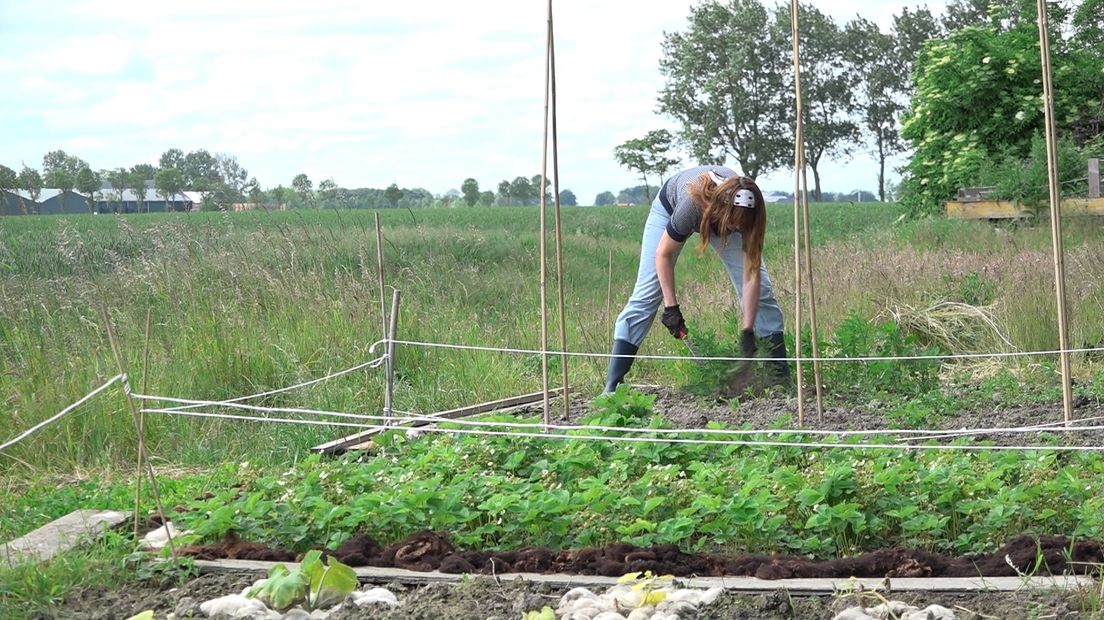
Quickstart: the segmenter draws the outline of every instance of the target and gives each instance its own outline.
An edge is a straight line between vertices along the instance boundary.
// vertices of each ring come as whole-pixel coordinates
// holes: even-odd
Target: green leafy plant
[[[555,612],[550,606],[546,606],[538,611],[529,611],[522,614],[522,620],[556,620]]]
[[[274,610],[285,611],[296,605],[300,605],[309,610],[324,608],[338,604],[357,588],[358,581],[354,570],[331,557],[324,566],[321,552],[313,550],[306,554],[297,569],[288,569],[284,564],[277,564],[271,568],[267,578],[251,589],[246,596],[260,600]]]

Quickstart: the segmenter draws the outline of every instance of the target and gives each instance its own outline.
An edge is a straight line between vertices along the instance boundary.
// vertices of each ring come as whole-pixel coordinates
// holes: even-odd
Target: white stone
[[[669,591],[665,600],[672,602],[686,602],[695,606],[699,605],[704,592],[699,590],[689,589],[680,589],[682,590]]]
[[[586,588],[578,587],[570,590],[561,597],[560,606],[562,607],[580,598],[598,598],[593,592]]]
[[[697,610],[696,606],[686,601],[674,600],[676,601],[664,601],[657,606],[657,612],[661,612],[667,615],[689,616],[695,614]]]
[[[235,618],[253,617],[255,613],[259,612],[267,615],[268,609],[261,601],[240,595],[229,595],[204,602],[200,606],[200,611],[209,617],[219,614],[223,614]]]
[[[395,594],[384,588],[377,587],[364,591],[354,591],[351,595],[354,603],[359,607],[363,607],[373,604],[384,604],[393,607],[397,606],[399,603]]]
[[[187,530],[181,531],[176,529],[170,520],[166,525],[147,533],[139,543],[140,548],[147,550],[160,550],[167,546],[170,534],[174,541],[183,536],[190,534],[192,532]]]
[[[702,593],[699,603],[700,606],[705,606],[714,602],[723,594],[724,590],[722,587],[715,587],[709,589]]]
[[[628,615],[627,620],[651,620],[656,608],[649,606],[644,606],[646,607],[641,607],[634,610]]]
[[[950,609],[937,605],[931,605],[921,610],[902,616],[902,620],[957,620],[957,616]]]
[[[593,620],[627,620],[624,616],[618,613],[614,612],[604,612],[594,617]]]
[[[643,601],[645,593],[641,591],[636,591],[629,589],[626,591],[621,591],[614,593],[611,591],[602,597],[611,603],[615,604],[617,609],[633,609],[639,607]]]
[[[331,612],[319,609],[312,611],[308,618],[311,620],[325,620],[329,617]]]

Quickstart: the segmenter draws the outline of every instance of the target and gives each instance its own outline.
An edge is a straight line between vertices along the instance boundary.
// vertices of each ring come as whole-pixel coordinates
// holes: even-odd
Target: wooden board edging
[[[949,201],[944,204],[946,216],[951,219],[1017,219],[1031,217],[1035,212],[1013,201],[978,200],[965,202]],[[1061,209],[1062,215],[1077,216],[1104,216],[1104,198],[1070,198],[1063,201]],[[1049,213],[1049,205],[1044,205],[1040,211],[1042,213]]]
[[[460,418],[478,414],[494,412],[529,405],[543,400],[544,392],[542,391],[434,413],[426,416],[443,420]],[[331,454],[363,447],[374,436],[382,432],[399,428],[412,428],[430,425],[431,421],[417,421],[386,427],[376,427],[310,448],[312,453]],[[562,388],[549,389],[549,398],[556,398],[563,392]]]
[[[1064,576],[1060,577],[896,578],[888,580],[891,592],[996,592],[1070,590],[1093,586],[1096,582],[1090,577]],[[885,590],[887,580],[871,578],[857,579],[799,579],[763,580],[751,577],[698,577],[676,580],[682,587],[706,589],[720,587],[730,592],[754,594],[783,590],[796,595],[829,595],[862,587],[865,591]],[[356,567],[355,571],[360,581],[370,583],[383,583],[397,581],[407,585],[452,584],[471,579],[473,576],[435,572],[420,572],[394,568]],[[561,588],[608,586],[616,585],[618,578],[578,575],[518,573],[504,573],[493,577],[503,581],[521,580]],[[267,573],[275,563],[240,560],[198,561],[194,562],[201,573],[248,572]],[[290,568],[298,565],[294,563],[283,563]],[[493,578],[488,575],[476,575],[480,578]]]
[[[0,566],[10,567],[26,562],[46,561],[87,541],[101,536],[106,530],[119,525],[129,518],[128,513],[100,510],[77,510],[53,521],[21,537],[0,546]]]

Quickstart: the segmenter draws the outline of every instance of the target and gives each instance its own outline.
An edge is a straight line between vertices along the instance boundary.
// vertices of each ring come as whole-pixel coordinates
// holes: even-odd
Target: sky
[[[373,0],[316,0],[288,3],[254,0],[202,0],[176,1],[0,0],[0,74],[5,76],[5,95],[0,98],[0,162],[18,171],[25,164],[40,170],[44,153],[60,148],[100,170],[152,163],[168,148],[232,154],[265,188],[290,184],[295,174],[306,173],[316,184],[329,177],[342,187],[420,187],[442,195],[472,176],[484,190],[495,190],[500,181],[541,173],[544,130],[546,0],[425,0],[415,3]],[[596,194],[641,184],[638,175],[616,164],[613,147],[656,128],[678,129],[676,120],[656,113],[664,33],[684,31],[692,0],[553,0],[559,188],[573,190],[581,204],[592,204]],[[821,162],[824,190],[876,189],[876,162],[860,151],[849,161]],[[914,2],[891,0],[813,0],[812,4],[842,23],[860,14],[887,29],[893,15]],[[764,190],[792,191],[793,171],[779,170],[758,179]],[[927,2],[939,12],[944,2]],[[549,148],[548,175],[554,164]]]

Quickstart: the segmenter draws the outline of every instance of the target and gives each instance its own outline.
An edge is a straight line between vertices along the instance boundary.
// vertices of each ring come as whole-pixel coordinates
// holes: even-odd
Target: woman
[[[630,369],[640,344],[648,333],[660,303],[664,305],[662,322],[676,339],[686,338],[687,328],[680,310],[675,286],[674,267],[684,243],[695,232],[699,233],[698,253],[710,245],[717,251],[743,304],[740,350],[743,357],[755,357],[757,336],[768,340],[775,373],[782,382],[790,378],[783,332],[783,316],[762,261],[762,251],[767,219],[762,193],[753,180],[722,166],[700,166],[678,173],[665,182],[654,201],[644,229],[638,277],[631,297],[617,319],[605,390],[612,393]]]

